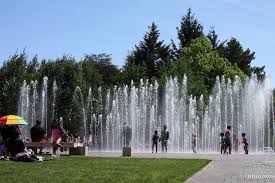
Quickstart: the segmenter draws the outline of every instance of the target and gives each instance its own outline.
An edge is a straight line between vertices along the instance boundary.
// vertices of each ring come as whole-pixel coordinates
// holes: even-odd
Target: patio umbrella
[[[4,116],[0,118],[0,125],[26,125],[28,124],[22,117],[13,115],[6,115],[8,116]]]

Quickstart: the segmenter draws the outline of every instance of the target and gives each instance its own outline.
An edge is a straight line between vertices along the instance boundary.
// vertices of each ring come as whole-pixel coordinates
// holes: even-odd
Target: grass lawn
[[[55,160],[50,160],[42,162],[32,163],[27,163],[7,161],[0,161],[0,182],[29,183],[33,182],[36,183],[42,183],[46,182],[53,183],[59,182],[70,183],[99,183],[104,182],[108,183],[113,182],[117,183],[122,182],[135,182],[139,183],[144,182],[162,182],[166,183],[175,182],[182,182],[209,163],[209,160],[191,160],[169,159],[151,159],[129,158],[104,158],[82,157],[62,157]]]

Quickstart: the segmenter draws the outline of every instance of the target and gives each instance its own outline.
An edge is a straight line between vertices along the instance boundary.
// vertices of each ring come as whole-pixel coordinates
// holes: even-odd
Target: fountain
[[[84,102],[82,92],[80,88],[81,87],[76,87],[76,89],[73,96],[73,102],[72,117],[72,121],[70,127],[74,130],[70,132],[72,133],[78,137],[79,137],[80,141],[85,141],[87,138],[87,128],[86,119],[86,115],[84,107]]]
[[[205,153],[218,153],[220,148],[219,144],[220,140],[219,134],[224,131],[227,125],[232,125],[232,141],[236,139],[241,139],[241,133],[245,133],[249,141],[249,148],[250,152],[258,153],[263,152],[264,147],[274,147],[274,138],[273,134],[274,118],[273,101],[271,79],[267,78],[262,81],[258,80],[255,74],[250,77],[243,80],[236,76],[233,80],[222,77],[217,77],[216,82],[208,99],[203,96],[194,97],[187,94],[187,77],[185,76],[181,79],[169,77],[166,81],[165,85],[161,86],[156,82],[150,83],[146,80],[141,79],[138,85],[130,84],[131,85],[114,86],[112,89],[104,91],[101,87],[96,91],[92,91],[91,87],[88,92],[88,97],[84,99],[80,87],[76,88],[73,98],[72,121],[64,121],[64,124],[76,122],[75,127],[78,127],[77,135],[81,137],[83,141],[88,142],[93,151],[121,151],[123,144],[123,130],[127,125],[132,131],[132,136],[131,147],[136,152],[151,152],[151,140],[154,130],[160,131],[163,125],[167,125],[170,136],[168,144],[169,152],[181,152],[190,153],[192,144],[191,141],[193,133],[197,136],[197,151]],[[44,77],[42,86],[41,95],[38,95],[38,85],[37,81],[31,82],[29,86],[24,81],[20,93],[20,98],[18,110],[18,114],[33,124],[36,117],[42,117],[45,128],[47,127],[47,116],[55,117],[55,106],[57,86],[55,82],[53,83],[52,98],[52,110],[48,110],[49,99],[46,94],[48,89],[47,84],[48,78]],[[240,152],[242,148],[232,146],[233,150]]]
[[[160,131],[163,125],[166,124],[170,133],[169,148],[169,152],[191,152],[191,142],[192,134],[196,134],[197,138],[197,151],[206,153],[219,152],[220,133],[224,131],[227,125],[232,125],[232,136],[241,139],[241,133],[245,132],[249,140],[249,146],[250,152],[258,153],[263,151],[264,146],[273,147],[273,127],[274,119],[272,89],[269,77],[260,83],[253,74],[251,78],[246,78],[243,82],[237,75],[234,80],[217,77],[213,90],[208,100],[208,104],[204,104],[204,96],[197,97],[187,96],[187,78],[180,79],[171,77],[167,79],[164,89],[162,93],[157,82],[153,84],[149,84],[147,80],[140,80],[139,86],[134,86],[133,83],[129,86],[114,87],[112,94],[107,92],[105,103],[105,110],[96,115],[105,116],[103,121],[95,118],[97,126],[93,132],[93,138],[98,140],[92,144],[93,150],[102,151],[120,151],[123,145],[121,136],[123,127],[127,124],[132,130],[132,139],[131,146],[137,152],[151,152],[151,138],[154,131],[156,130]],[[235,149],[240,152],[240,147]],[[234,143],[232,149],[234,150]]]
[[[44,77],[41,85],[39,85],[38,81],[31,81],[29,85],[25,80],[20,90],[20,96],[18,104],[18,110],[17,115],[18,115],[24,118],[28,123],[28,125],[22,127],[22,135],[24,139],[30,139],[30,128],[34,125],[36,120],[39,119],[42,121],[42,125],[45,129],[47,133],[48,131],[48,118],[49,114],[48,107],[49,100],[48,93],[48,77]],[[55,80],[53,83],[53,88],[52,92],[53,95],[53,99],[51,99],[52,103],[52,109],[51,114],[52,114],[51,118],[55,117],[54,116],[55,110],[55,106],[57,87]],[[41,89],[40,93],[39,91],[39,86]]]

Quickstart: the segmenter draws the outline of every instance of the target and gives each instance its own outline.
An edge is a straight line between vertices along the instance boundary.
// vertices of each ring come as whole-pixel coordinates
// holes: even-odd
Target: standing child
[[[227,128],[224,134],[225,138],[223,139],[225,140],[224,143],[225,141],[224,154],[227,153],[227,147],[229,150],[229,154],[231,154],[232,143],[231,142],[231,126],[227,126]]]
[[[244,144],[244,148],[245,154],[248,154],[248,141],[246,137],[244,136],[247,134],[243,133],[242,134],[242,139],[243,137],[242,142]]]
[[[53,120],[51,127],[51,134],[53,150],[53,157],[57,156],[56,155],[56,152],[59,147],[60,147],[60,151],[63,151],[63,148],[61,144],[62,136],[64,135],[68,136],[66,132],[64,130],[60,125],[59,121],[55,120]]]
[[[224,132],[220,133],[221,140],[220,142],[220,146],[221,150],[220,148],[221,152],[222,155],[225,149],[225,142],[224,133],[222,133]]]
[[[157,129],[154,133],[154,134],[152,138],[152,153],[154,153],[154,146],[156,150],[156,154],[157,152],[159,138]]]
[[[196,148],[196,135],[194,134],[192,134],[192,146],[193,154],[196,154],[197,153]]]

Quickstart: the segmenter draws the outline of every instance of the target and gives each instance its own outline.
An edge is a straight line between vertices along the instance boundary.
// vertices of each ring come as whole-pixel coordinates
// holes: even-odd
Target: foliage
[[[182,76],[185,72],[188,78],[188,82],[189,94],[198,96],[202,94],[208,95],[215,81],[216,76],[224,76],[228,78],[234,78],[235,75],[237,75],[244,79],[245,75],[240,69],[235,66],[231,65],[225,58],[220,57],[218,53],[213,49],[211,43],[205,38],[199,38],[194,40],[193,40],[189,46],[182,49],[180,53],[179,57],[176,63],[177,73],[178,76]]]
[[[17,103],[19,100],[19,91],[24,79],[26,72],[29,77],[30,75],[25,68],[30,69],[30,67],[27,67],[27,57],[25,53],[24,52],[20,54],[17,53],[12,56],[8,61],[4,62],[4,63],[0,71],[0,94],[1,92],[0,101],[0,110],[2,114],[7,114],[11,112],[11,113],[15,114],[17,111]]]
[[[212,31],[212,35],[210,31],[210,33],[208,37],[212,42],[216,41],[215,46],[214,48],[218,51],[221,56],[225,58],[233,65],[235,65],[242,70],[245,74],[249,76],[253,73],[256,73],[259,79],[263,79],[265,75],[264,68],[266,67],[251,67],[251,63],[255,58],[255,52],[251,52],[249,48],[245,50],[243,48],[241,44],[236,38],[232,38],[228,41],[224,41],[223,43],[219,44],[219,42],[216,37],[216,40],[214,40],[215,36],[216,36],[213,29]]]
[[[180,25],[180,27],[177,27],[178,34],[178,38],[180,42],[180,48],[186,47],[194,39],[205,36],[204,35],[203,32],[203,27],[198,21],[195,17],[190,8],[189,8],[186,15],[182,17]]]
[[[213,86],[216,76],[223,76],[233,78],[236,74],[242,78],[255,72],[259,78],[264,78],[265,74],[264,67],[252,67],[251,64],[255,57],[255,52],[243,48],[240,42],[235,37],[228,41],[220,41],[213,27],[205,37],[203,33],[203,27],[195,17],[189,8],[187,14],[182,17],[180,25],[177,29],[179,44],[172,41],[170,45],[164,43],[160,38],[160,33],[156,24],[152,23],[142,40],[128,55],[125,63],[121,69],[111,63],[111,55],[105,53],[99,54],[86,54],[83,59],[76,60],[74,57],[64,55],[63,57],[52,60],[39,60],[37,56],[33,58],[29,59],[25,53],[16,53],[4,62],[0,70],[0,115],[17,114],[17,106],[19,99],[19,92],[24,80],[28,83],[32,80],[38,80],[40,84],[44,76],[48,76],[48,96],[53,97],[52,84],[56,80],[58,89],[54,114],[49,114],[48,120],[54,117],[63,117],[64,121],[64,127],[71,131],[76,130],[76,126],[83,121],[83,117],[77,115],[79,106],[87,105],[79,99],[74,100],[75,92],[77,85],[81,89],[84,100],[87,98],[90,87],[93,95],[99,97],[98,87],[102,86],[102,96],[100,100],[104,100],[104,93],[115,85],[130,84],[132,80],[137,84],[141,78],[147,79],[151,82],[157,80],[161,85],[165,83],[167,77],[174,76],[181,78],[186,74],[188,78],[188,94],[198,96],[202,94],[208,96]],[[101,109],[102,104],[97,103],[92,110],[96,111]],[[53,106],[49,105],[52,109],[48,110],[53,112]]]
[[[159,41],[159,31],[155,23],[151,23],[153,24],[149,27],[149,32],[146,33],[143,39],[138,46],[135,46],[135,49],[128,56],[124,67],[125,73],[124,77],[128,78],[132,75],[131,71],[138,71],[138,73],[135,77],[141,75],[143,76],[145,70],[146,76],[142,78],[146,78],[151,79],[157,75],[160,69],[163,64],[170,59],[170,50],[169,46],[165,45],[163,41]]]

